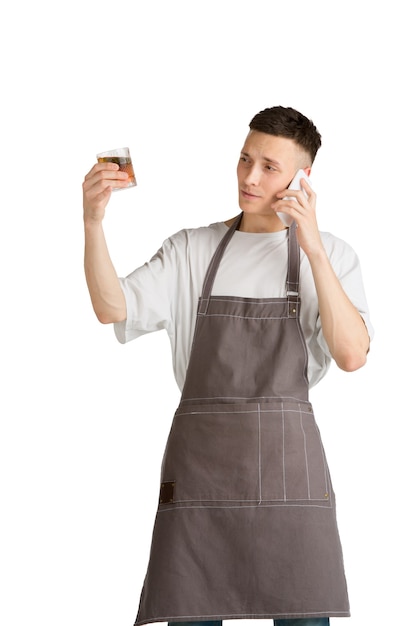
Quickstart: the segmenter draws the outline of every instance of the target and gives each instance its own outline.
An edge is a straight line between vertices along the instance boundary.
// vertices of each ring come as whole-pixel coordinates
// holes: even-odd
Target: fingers
[[[304,177],[300,179],[300,184],[302,189],[307,195],[309,198],[311,195],[315,195],[312,188],[307,182]]]
[[[104,210],[110,198],[111,193],[113,189],[127,187],[129,182],[129,177],[127,173],[119,170],[119,166],[114,163],[96,163],[86,175],[82,186],[83,192],[83,204],[86,217],[91,217],[95,219],[102,219],[104,215]]]
[[[288,189],[288,188],[276,194],[278,199],[275,203],[272,204],[272,209],[279,214],[278,217],[282,214],[287,216],[295,221],[298,227],[301,226],[309,231],[317,229],[316,214],[315,210],[316,202],[316,195],[312,189],[304,179],[300,179],[302,190]],[[281,221],[286,221],[281,218]]]
[[[279,197],[278,201],[272,204],[272,209],[276,212],[278,211],[287,213],[293,217],[295,217],[294,212],[300,213],[302,210],[307,208],[307,200],[302,192],[291,190],[291,193],[287,190],[281,193],[282,197]]]
[[[105,186],[107,185],[114,187],[119,185],[128,179],[128,174],[120,170],[118,164],[112,163],[96,163],[85,177],[84,181],[83,188],[88,189],[95,185]]]
[[[300,182],[302,189],[300,190],[291,189],[287,189],[277,194],[277,197],[281,199],[285,199],[288,197],[293,198],[302,206],[306,207],[306,209],[308,205],[315,207],[316,195],[312,188],[308,184],[305,179],[301,179]]]
[[[291,215],[291,210],[301,213],[312,210],[315,211],[316,201],[316,194],[304,179],[300,179],[300,183],[302,188],[301,190],[290,189],[286,189],[278,193],[277,194],[278,201],[272,206],[273,210],[281,210],[286,207]]]

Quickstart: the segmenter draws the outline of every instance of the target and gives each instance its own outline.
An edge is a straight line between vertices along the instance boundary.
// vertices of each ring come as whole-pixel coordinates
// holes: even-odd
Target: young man
[[[307,391],[325,375],[332,358],[342,370],[353,371],[365,365],[372,330],[357,255],[345,242],[318,229],[315,212],[316,194],[304,180],[300,191],[287,189],[299,168],[308,175],[322,139],[313,123],[293,108],[273,107],[259,113],[252,119],[237,167],[240,214],[235,218],[198,229],[182,230],[167,240],[151,260],[124,279],[118,279],[107,249],[101,222],[113,188],[124,186],[126,177],[114,164],[96,164],[84,180],[85,270],[93,307],[101,323],[114,323],[118,340],[124,342],[165,327],[172,343],[175,376],[182,393],[167,444],[162,467],[160,502],[156,518],[149,564],[135,626],[156,621],[220,623],[222,619],[273,618],[276,625],[324,626],[331,616],[349,616],[349,606],[331,480]]]

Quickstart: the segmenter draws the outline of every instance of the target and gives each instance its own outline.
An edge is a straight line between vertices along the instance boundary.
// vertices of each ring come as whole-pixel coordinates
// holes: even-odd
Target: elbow
[[[126,312],[119,311],[114,311],[110,312],[106,311],[95,311],[97,319],[100,323],[105,325],[108,324],[112,324],[125,321],[126,319]]]
[[[366,364],[367,360],[367,352],[363,351],[359,351],[355,352],[349,352],[334,358],[339,368],[347,372],[353,372],[361,368]]]
[[[366,356],[365,358],[359,359],[358,358],[354,359],[347,359],[340,361],[342,362],[337,362],[338,365],[341,370],[348,372],[353,372],[363,367],[366,363]]]
[[[370,339],[367,332],[363,332],[361,336],[356,338],[356,341],[339,342],[338,344],[333,346],[335,348],[333,357],[340,369],[347,372],[353,372],[358,370],[364,366],[367,362],[367,357],[370,347]]]

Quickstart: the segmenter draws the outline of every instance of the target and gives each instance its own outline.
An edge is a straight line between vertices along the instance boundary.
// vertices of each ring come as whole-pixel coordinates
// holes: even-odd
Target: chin
[[[253,203],[248,201],[243,200],[239,200],[239,205],[242,211],[253,214],[260,214],[264,212],[266,211],[263,207],[257,206]]]
[[[241,202],[239,205],[242,211],[243,211],[248,214],[252,215],[256,215],[265,217],[268,216],[275,215],[275,212],[273,211],[269,208],[264,208],[256,207],[252,205]]]

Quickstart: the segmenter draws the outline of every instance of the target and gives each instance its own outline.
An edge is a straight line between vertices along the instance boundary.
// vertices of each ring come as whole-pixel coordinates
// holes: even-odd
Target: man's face
[[[248,213],[262,215],[270,215],[274,212],[270,205],[278,200],[276,194],[286,189],[298,169],[307,165],[306,158],[302,150],[290,139],[271,135],[256,131],[250,131],[243,146],[237,168],[237,173],[239,193],[239,205],[242,210]]]

